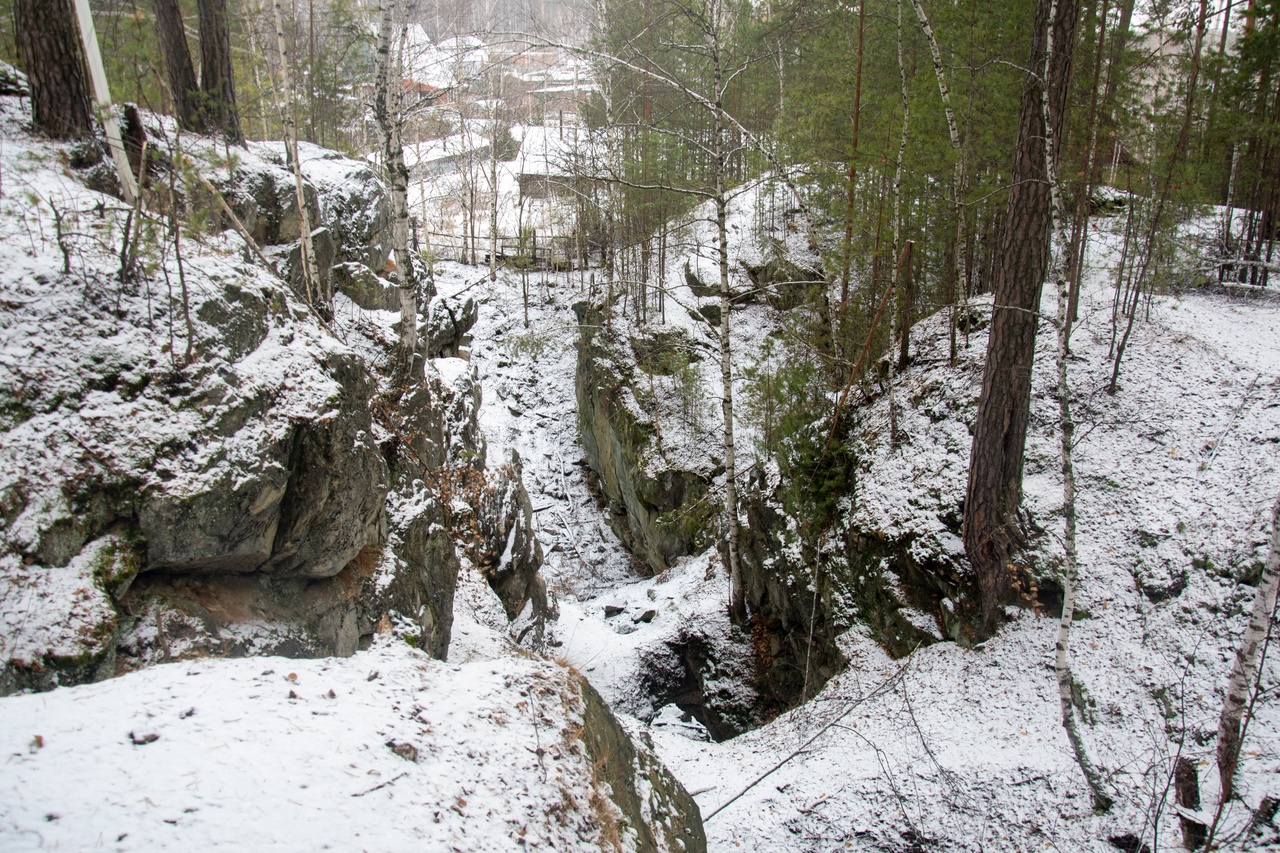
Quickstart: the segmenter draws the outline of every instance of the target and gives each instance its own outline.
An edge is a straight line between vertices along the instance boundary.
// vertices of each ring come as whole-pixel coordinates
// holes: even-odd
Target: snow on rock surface
[[[7,851],[104,848],[114,850],[515,850],[699,850],[700,826],[643,745],[628,756],[603,752],[600,746],[622,732],[603,723],[582,678],[557,664],[512,656],[455,665],[437,662],[388,635],[371,649],[346,659],[294,660],[273,657],[166,664],[102,683],[4,699],[4,726],[0,738],[7,768],[0,786],[0,847]],[[651,772],[628,793],[613,789],[609,769],[633,770],[628,758]]]
[[[0,520],[0,692],[82,681],[111,674],[115,661],[118,602],[138,573],[329,578],[385,538],[386,463],[370,436],[371,361],[328,331],[279,279],[247,255],[236,233],[203,231],[190,221],[178,257],[171,236],[150,226],[139,231],[136,273],[122,277],[120,254],[129,209],[102,191],[101,164],[75,170],[66,164],[75,147],[34,139],[25,132],[22,106],[15,97],[0,98],[5,194],[0,200],[0,237],[6,250],[0,276]],[[358,629],[352,621],[335,615],[320,645],[354,652]],[[209,141],[187,136],[184,152],[216,177],[219,168],[200,159],[216,153]],[[271,170],[270,165],[246,152],[237,162],[242,176]],[[357,174],[360,193],[375,178],[354,161],[323,161]],[[190,623],[209,622],[207,599]],[[153,133],[163,133],[167,121],[153,118]],[[148,599],[135,603],[145,624]]]
[[[1199,768],[1204,803],[1217,802],[1214,740],[1225,680],[1264,555],[1270,510],[1280,486],[1280,302],[1266,294],[1249,298],[1207,291],[1155,297],[1138,324],[1121,368],[1119,393],[1108,395],[1111,280],[1117,237],[1103,223],[1094,227],[1090,274],[1070,365],[1076,422],[1080,573],[1072,649],[1084,738],[1118,803],[1106,816],[1096,816],[1062,728],[1053,663],[1058,621],[1039,607],[1016,611],[995,637],[974,650],[941,641],[894,661],[857,623],[839,639],[850,663],[814,700],[762,728],[722,744],[698,743],[669,730],[654,729],[661,756],[700,800],[712,849],[827,850],[1115,850],[1108,839],[1132,834],[1156,849],[1175,849],[1181,836],[1168,794],[1174,757],[1189,756]],[[981,384],[986,332],[974,332],[953,368],[947,361],[947,317],[941,313],[913,329],[913,361],[896,388],[903,439],[896,448],[887,442],[888,406],[882,387],[854,416],[860,468],[844,524],[904,538],[922,553],[957,559],[955,521],[964,493],[974,407]],[[1053,330],[1044,324],[1037,344],[1024,504],[1039,531],[1030,560],[1042,584],[1054,580],[1061,557],[1061,502]],[[1280,714],[1274,701],[1259,700],[1237,781],[1242,798],[1228,805],[1220,837],[1224,849],[1275,849],[1280,840],[1272,823],[1250,828],[1251,810],[1280,792]],[[1280,671],[1273,654],[1261,678],[1262,697],[1273,695]]]
[[[839,849],[976,851],[1115,850],[1108,838],[1132,835],[1161,850],[1177,844],[1178,822],[1163,797],[1178,750],[1197,761],[1206,804],[1216,796],[1213,740],[1222,687],[1265,542],[1264,522],[1280,485],[1280,304],[1207,291],[1155,297],[1136,325],[1115,397],[1108,396],[1111,282],[1120,236],[1099,220],[1091,237],[1090,273],[1070,370],[1077,423],[1081,577],[1073,650],[1086,742],[1119,801],[1108,816],[1095,816],[1062,729],[1052,660],[1058,622],[1046,612],[1016,609],[996,637],[974,650],[947,641],[934,613],[911,609],[907,618],[936,642],[895,661],[858,620],[838,641],[850,664],[813,699],[762,727],[718,744],[652,681],[688,632],[729,638],[724,571],[702,554],[643,581],[604,523],[573,435],[574,331],[567,304],[588,295],[588,283],[576,275],[531,275],[528,328],[522,325],[521,281],[508,275],[483,294],[472,360],[490,388],[480,418],[492,446],[520,448],[554,586],[562,591],[556,643],[616,708],[644,720],[661,757],[696,797],[704,813],[710,850],[826,851]],[[958,527],[986,338],[980,328],[964,339],[956,366],[948,365],[946,315],[924,319],[913,331],[912,363],[897,387],[904,441],[895,449],[884,440],[889,415],[882,386],[852,416],[859,477],[839,523],[909,542],[916,559],[963,563]],[[1036,359],[1025,503],[1040,532],[1033,555],[1036,576],[1050,588],[1060,556],[1061,508],[1052,329],[1045,325]],[[1273,828],[1243,831],[1261,798],[1280,795],[1280,716],[1268,699],[1259,702],[1239,778],[1244,797],[1227,808],[1223,849],[1270,849],[1277,844]],[[699,259],[703,237],[668,255],[666,320],[705,346],[711,341],[688,288],[682,263],[712,278],[715,270]],[[734,347],[748,366],[773,321],[765,305],[735,310]],[[705,460],[719,424],[709,404],[700,442],[681,435],[673,418],[663,421],[664,455]],[[760,264],[767,254],[751,242],[759,231],[739,207],[738,256]],[[475,292],[482,271],[446,265],[444,290]],[[718,372],[711,358],[696,366],[708,401],[718,394]],[[1272,655],[1263,676],[1264,698],[1273,695],[1280,671]],[[971,306],[977,317],[990,312],[989,299]],[[750,447],[752,426],[746,423],[739,444]]]
[[[516,649],[512,636],[541,649],[547,603],[529,505],[516,464],[487,471],[475,417],[481,390],[460,346],[475,305],[462,301],[434,356],[416,388],[389,380],[397,316],[338,295],[325,322],[247,251],[236,233],[183,229],[181,265],[164,230],[144,230],[137,275],[120,277],[118,247],[127,213],[99,168],[69,169],[70,147],[32,139],[16,98],[0,98],[3,268],[0,272],[0,694],[0,742],[8,763],[0,789],[0,849],[457,849],[704,850],[697,805],[655,758],[644,731],[620,725],[596,691],[574,670]],[[380,183],[366,166],[308,147],[303,155],[315,202],[353,265],[381,268]],[[237,203],[251,204],[273,240],[288,243],[289,199],[272,144],[257,144],[224,165],[199,161],[219,148],[187,136],[185,149]],[[455,665],[436,662],[449,654],[454,612],[459,618]],[[239,185],[261,189],[262,198],[237,198]]]

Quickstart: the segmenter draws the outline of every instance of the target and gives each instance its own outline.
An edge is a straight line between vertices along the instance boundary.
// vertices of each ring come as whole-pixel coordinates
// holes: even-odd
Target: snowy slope
[[[858,627],[841,638],[851,666],[815,699],[760,729],[718,745],[671,709],[656,709],[642,687],[647,671],[684,629],[727,632],[724,578],[693,557],[651,581],[628,580],[624,561],[571,463],[582,452],[572,437],[572,330],[566,304],[587,289],[574,278],[534,274],[528,331],[522,327],[519,280],[507,278],[485,296],[472,363],[495,380],[481,416],[493,446],[519,448],[561,591],[559,649],[620,709],[647,718],[659,751],[703,807],[711,850],[1115,850],[1108,838],[1130,835],[1164,850],[1178,841],[1178,821],[1166,796],[1174,757],[1181,752],[1199,763],[1205,803],[1217,797],[1212,739],[1230,654],[1251,600],[1250,569],[1261,561],[1269,510],[1280,485],[1280,307],[1275,300],[1196,292],[1155,298],[1136,325],[1114,398],[1103,390],[1110,373],[1112,274],[1118,237],[1104,220],[1094,226],[1089,282],[1071,364],[1080,509],[1081,589],[1073,644],[1087,742],[1119,802],[1108,816],[1096,817],[1062,731],[1052,656],[1058,621],[1026,610],[978,650],[940,642],[895,662]],[[984,330],[971,334],[955,367],[947,364],[946,317],[933,317],[915,327],[913,363],[897,389],[906,441],[896,450],[884,444],[888,410],[883,395],[857,414],[863,464],[847,522],[897,535],[914,534],[923,549],[955,554],[960,545],[952,520],[963,496],[973,416],[986,342]],[[1025,500],[1033,521],[1045,530],[1035,554],[1042,575],[1053,577],[1061,526],[1052,329],[1044,325],[1036,361]],[[1247,810],[1280,793],[1280,718],[1273,696],[1280,674],[1273,654],[1264,674],[1265,695],[1250,729],[1240,779],[1244,798],[1226,811],[1223,849],[1262,849],[1275,832],[1246,835]],[[708,330],[676,301],[697,302],[682,284],[684,259],[707,280],[715,280],[705,223],[691,223],[686,247],[669,260],[667,322],[710,344]],[[771,322],[767,307],[755,306],[735,312],[735,349],[747,365]],[[738,253],[759,260],[757,205],[752,200],[736,208]],[[595,531],[594,563],[578,563],[559,513]],[[672,455],[705,453],[705,444],[681,447],[675,432],[663,434]],[[719,394],[715,364],[701,364],[707,399]]]
[[[600,850],[602,825],[619,818],[599,792],[596,770],[582,743],[583,701],[573,674],[552,663],[510,656],[458,665],[440,664],[388,634],[371,649],[346,659],[302,660],[271,658],[196,661],[163,665],[101,683],[4,699],[0,746],[7,766],[0,788],[0,848],[10,851],[45,849],[178,850],[431,850],[490,851],[512,849]]]
[[[671,733],[656,736],[664,758],[700,800],[712,849],[754,849],[1112,850],[1108,837],[1133,834],[1166,850],[1180,835],[1167,795],[1175,754],[1198,761],[1206,804],[1216,800],[1213,740],[1229,660],[1254,591],[1246,580],[1263,559],[1269,516],[1280,482],[1280,303],[1201,292],[1153,299],[1150,321],[1140,318],[1122,368],[1120,394],[1108,396],[1111,291],[1105,273],[1114,255],[1114,234],[1095,234],[1092,284],[1074,340],[1071,373],[1077,423],[1081,578],[1073,645],[1076,677],[1084,696],[1085,737],[1119,802],[1109,815],[1096,818],[1061,727],[1052,656],[1058,621],[1026,610],[978,650],[941,642],[895,662],[856,628],[842,639],[852,663],[813,701],[760,730],[723,744],[696,744]],[[952,551],[958,542],[943,520],[963,498],[973,409],[980,386],[985,333],[974,334],[955,368],[947,366],[946,318],[937,316],[916,326],[914,363],[898,390],[905,441],[898,449],[888,447],[886,399],[859,413],[865,458],[851,519],[870,529],[917,534],[928,549]],[[1037,557],[1052,576],[1061,529],[1052,330],[1042,326],[1033,384],[1032,432],[1028,444],[1026,504],[1033,520],[1046,528]],[[1224,849],[1260,848],[1266,836],[1246,835],[1247,810],[1280,791],[1280,716],[1273,698],[1280,671],[1272,654],[1263,677],[1264,698],[1249,732],[1240,778],[1242,798],[1225,813]],[[790,761],[734,801],[748,783],[799,750]]]

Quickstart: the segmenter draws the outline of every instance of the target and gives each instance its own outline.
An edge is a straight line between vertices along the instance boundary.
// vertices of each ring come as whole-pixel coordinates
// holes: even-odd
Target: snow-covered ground
[[[646,580],[614,536],[588,483],[577,432],[574,378],[578,330],[571,306],[590,288],[587,274],[529,272],[527,322],[522,275],[504,269],[494,286],[483,269],[442,262],[435,271],[439,292],[481,303],[469,359],[484,390],[480,419],[493,465],[519,453],[560,614],[549,652],[580,670],[615,708],[646,719],[659,754],[700,802],[712,850],[1111,850],[1108,838],[1132,835],[1159,851],[1177,846],[1177,819],[1166,796],[1175,755],[1197,761],[1207,804],[1216,799],[1213,734],[1229,659],[1251,599],[1250,573],[1262,557],[1269,508],[1280,490],[1280,305],[1273,299],[1204,292],[1154,297],[1134,328],[1115,397],[1106,393],[1116,233],[1105,219],[1097,227],[1071,369],[1077,422],[1081,577],[1073,648],[1087,743],[1118,803],[1107,816],[1095,816],[1061,728],[1052,660],[1057,621],[1028,609],[976,650],[941,642],[894,661],[857,626],[840,639],[851,665],[807,704],[731,741],[713,743],[671,708],[655,709],[641,690],[646,662],[690,628],[728,638],[724,574],[706,553]],[[504,617],[483,579],[467,566],[456,597],[451,663],[434,663],[388,634],[353,658],[205,660],[160,666],[101,683],[0,700],[1,848],[285,849],[597,849],[594,769],[572,746],[581,713],[564,667],[516,652],[499,630]],[[947,365],[944,317],[917,326],[913,367],[899,379],[903,444],[887,446],[885,398],[859,411],[863,469],[847,515],[859,525],[920,536],[926,548],[953,550],[956,535],[941,518],[961,500],[986,334],[976,331],[955,366]],[[1025,502],[1044,530],[1035,555],[1050,568],[1059,553],[1060,504],[1051,335],[1043,333],[1034,379]],[[1263,849],[1276,835],[1245,835],[1246,808],[1280,794],[1280,664],[1269,658],[1240,770],[1241,795],[1226,813],[1223,847]],[[715,282],[710,225],[695,213],[674,239],[662,277],[671,291],[666,323],[708,349],[713,331],[689,312],[699,302],[684,283],[684,263],[705,282]],[[6,137],[5,204],[41,207],[37,228],[48,228],[53,207],[78,204],[80,190]],[[269,353],[281,371],[256,378],[289,389],[300,411],[329,399],[296,336],[317,334],[304,316],[281,315]],[[718,431],[719,370],[710,356],[695,366],[706,404],[701,429],[665,432],[667,461],[698,462]],[[39,276],[57,275],[56,234],[19,230],[15,215],[5,245],[30,245],[44,267],[19,258],[4,275],[17,299],[40,301]],[[5,328],[3,370],[17,377],[60,343],[58,325]],[[762,192],[748,190],[731,211],[736,259],[761,262]],[[76,423],[47,426],[38,415],[25,422],[31,443],[47,444],[51,468],[82,464]],[[737,384],[776,318],[759,303],[734,314]],[[135,294],[133,324],[103,325],[147,361],[172,359],[165,325],[145,330]],[[200,264],[209,280],[242,267],[231,238],[211,238]],[[4,597],[5,641],[20,639],[18,610],[51,592],[19,589]],[[47,577],[73,591],[96,570],[91,553]],[[86,422],[109,392],[78,389]],[[185,434],[190,413],[173,413],[165,429]],[[79,323],[74,304],[41,315]],[[5,115],[3,133],[16,138],[21,116]],[[141,451],[123,462],[141,467],[151,459]],[[51,396],[69,377],[48,375]]]
[[[1269,510],[1280,488],[1280,308],[1274,298],[1200,292],[1154,297],[1139,319],[1121,368],[1119,394],[1107,395],[1115,224],[1101,219],[1094,227],[1089,279],[1071,367],[1080,492],[1080,596],[1073,645],[1089,746],[1118,802],[1107,816],[1096,817],[1062,731],[1052,657],[1058,621],[1026,610],[978,650],[941,642],[895,662],[858,627],[841,638],[851,665],[814,700],[758,730],[718,745],[665,710],[650,726],[661,756],[696,796],[704,812],[711,850],[1113,850],[1108,838],[1132,835],[1160,850],[1179,843],[1178,821],[1167,795],[1175,755],[1197,760],[1206,804],[1216,799],[1213,737],[1227,666],[1254,588],[1242,581],[1264,556]],[[488,391],[481,419],[493,446],[519,449],[550,556],[547,570],[561,591],[558,649],[620,708],[649,717],[657,711],[636,692],[646,658],[690,624],[723,631],[725,584],[705,556],[688,559],[654,580],[628,580],[627,563],[586,489],[573,430],[573,322],[567,306],[582,293],[577,279],[534,273],[528,331],[523,328],[518,279],[505,277],[485,298],[473,357]],[[938,515],[959,505],[963,494],[974,402],[980,386],[986,333],[974,332],[955,367],[947,366],[945,317],[934,317],[916,327],[914,363],[898,390],[906,439],[898,450],[872,438],[850,516],[876,529],[921,534],[930,548],[954,550],[958,540]],[[1046,530],[1037,557],[1051,568],[1060,550],[1061,503],[1051,327],[1045,326],[1037,356],[1025,499],[1033,519]],[[1223,848],[1261,845],[1265,836],[1243,835],[1247,807],[1280,793],[1280,718],[1273,696],[1280,672],[1272,655],[1263,676],[1264,693],[1248,735],[1240,777],[1243,800],[1227,808]],[[734,346],[751,353],[769,322],[766,308],[745,309]],[[882,399],[859,414],[862,435],[884,435],[888,414]],[[669,302],[667,317],[697,339],[707,338],[706,327]],[[738,237],[751,248],[751,206],[738,206]],[[719,394],[713,362],[702,371],[710,401]],[[684,256],[665,272],[678,299]],[[582,562],[583,541],[595,560]]]
[[[582,700],[573,675],[554,663],[509,655],[462,664],[441,664],[388,633],[355,657],[312,660],[262,658],[200,660],[163,665],[106,682],[5,699],[0,746],[7,767],[0,788],[0,847],[7,851],[48,850],[428,850],[487,851],[523,849],[599,850],[601,818],[596,770],[582,743]]]
[[[808,705],[727,744],[697,744],[670,734],[656,735],[662,756],[699,799],[712,849],[942,849],[967,850],[1114,849],[1106,839],[1131,834],[1162,850],[1179,843],[1178,822],[1167,796],[1175,754],[1198,762],[1206,804],[1217,800],[1213,740],[1228,663],[1255,589],[1241,580],[1264,559],[1271,507],[1280,491],[1280,309],[1275,299],[1196,293],[1158,298],[1137,325],[1122,367],[1119,394],[1108,396],[1111,290],[1106,272],[1115,256],[1115,238],[1101,222],[1071,368],[1077,431],[1081,575],[1074,643],[1076,678],[1084,695],[1085,738],[1119,802],[1106,817],[1095,817],[1062,729],[1052,659],[1058,621],[1026,610],[979,650],[942,642],[895,662],[856,628],[843,638],[851,666]],[[974,400],[980,387],[985,334],[975,334],[956,368],[947,367],[946,318],[936,317],[917,326],[915,363],[898,390],[906,439],[898,449],[888,447],[886,401],[860,413],[862,434],[874,434],[851,510],[868,528],[924,534],[936,550],[952,548],[954,536],[939,517],[963,499]],[[1028,446],[1026,504],[1047,531],[1040,558],[1051,565],[1060,552],[1061,508],[1052,329],[1043,327],[1033,383],[1033,424]],[[1224,849],[1260,843],[1241,834],[1249,809],[1280,791],[1280,718],[1273,697],[1280,672],[1271,656],[1240,777],[1243,800],[1228,807]],[[734,801],[747,783],[798,751],[787,763]]]

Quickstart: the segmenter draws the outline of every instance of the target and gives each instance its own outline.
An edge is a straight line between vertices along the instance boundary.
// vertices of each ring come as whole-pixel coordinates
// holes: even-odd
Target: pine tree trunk
[[[1050,23],[1055,43],[1063,46],[1049,62],[1048,101],[1053,123],[1060,128],[1069,85],[1078,0],[1067,0],[1057,5],[1057,20],[1050,21],[1054,0],[1038,0],[1028,76],[1022,99],[1005,234],[994,281],[995,296],[982,390],[978,405],[965,505],[964,540],[977,588],[978,620],[969,620],[976,637],[990,636],[996,626],[1000,607],[1010,599],[1014,577],[1012,561],[1024,538],[1017,515],[1021,502],[1025,444],[1030,412],[1031,375],[1042,288],[1049,259],[1050,201],[1045,181],[1045,131],[1041,102],[1041,70],[1044,66]]]
[[[70,0],[16,0],[13,8],[16,43],[27,72],[31,92],[33,128],[35,132],[57,139],[73,139],[92,135],[93,125],[88,85]]]
[[[153,0],[156,32],[166,71],[166,79],[178,123],[183,129],[194,132],[203,132],[205,128],[201,105],[203,100],[193,67],[178,0]]]
[[[229,144],[243,145],[245,141],[240,125],[235,93],[227,9],[227,0],[198,0],[200,40],[201,44],[201,87],[204,97],[206,114],[209,126],[221,130]]]

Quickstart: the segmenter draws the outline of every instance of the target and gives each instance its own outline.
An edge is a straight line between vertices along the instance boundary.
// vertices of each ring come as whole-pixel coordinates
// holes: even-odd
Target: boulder
[[[312,231],[312,242],[315,255],[316,270],[319,276],[319,293],[333,292],[333,278],[332,271],[337,255],[337,247],[332,233],[326,228],[320,227]],[[306,288],[301,265],[301,242],[299,241],[288,250],[285,267],[285,277],[299,299],[306,300]]]
[[[335,264],[331,271],[331,278],[335,292],[342,293],[364,310],[401,311],[399,286],[379,276],[371,269],[362,263],[355,261],[346,261]]]
[[[453,603],[460,566],[452,534],[442,523],[443,517],[438,504],[432,503],[423,507],[390,541],[394,557],[398,562],[391,583],[383,593],[375,597],[373,609],[378,612],[395,611],[416,620],[418,632],[417,645],[439,661],[447,658],[453,619]]]
[[[228,361],[237,361],[257,349],[268,333],[268,323],[270,311],[267,295],[236,283],[226,283],[220,296],[206,299],[196,311],[197,319],[215,328],[218,340],[226,349]]]
[[[29,93],[29,87],[26,75],[7,62],[0,62],[0,95],[26,97]]]
[[[385,537],[384,505],[387,488],[387,466],[368,436],[371,428],[368,406],[373,387],[357,357],[333,354],[328,367],[341,388],[332,411],[313,420],[294,423],[287,434],[260,447],[256,464],[249,471],[214,468],[195,491],[188,486],[177,492],[158,484],[144,491],[137,520],[147,543],[146,571],[225,573],[264,571],[274,574],[325,577],[335,575],[367,545],[380,545]],[[241,404],[237,420],[250,420],[263,401],[248,399]]]
[[[481,493],[477,509],[481,542],[476,554],[476,563],[501,601],[508,620],[522,623],[515,626],[517,640],[541,649],[545,639],[547,619],[553,618],[544,581],[539,572],[545,556],[535,534],[531,501],[523,485],[521,460],[513,449],[507,464],[489,471],[490,484]]]
[[[386,536],[385,503],[388,485],[388,466],[370,438],[371,428],[368,405],[374,390],[361,361],[352,356],[333,356],[329,366],[342,387],[339,398],[330,414],[298,426],[294,434],[289,459],[289,479],[280,503],[280,521],[269,564],[263,569],[273,573],[320,577],[334,576],[367,545],[381,545]]]
[[[762,264],[756,265],[741,262],[752,283],[756,293],[762,293],[771,305],[780,310],[789,310],[804,304],[813,291],[824,284],[825,278],[821,270],[808,268],[786,258],[779,251]]]
[[[446,297],[437,296],[430,301],[426,326],[422,333],[427,358],[456,357],[469,332],[478,318],[478,308],[474,299],[469,297],[460,304]]]
[[[256,168],[235,169],[230,180],[215,184],[236,216],[260,246],[280,245],[297,241],[301,234],[294,176],[282,166],[259,163]],[[310,222],[314,225],[321,222],[319,197],[314,187],[304,181],[303,192]]]

